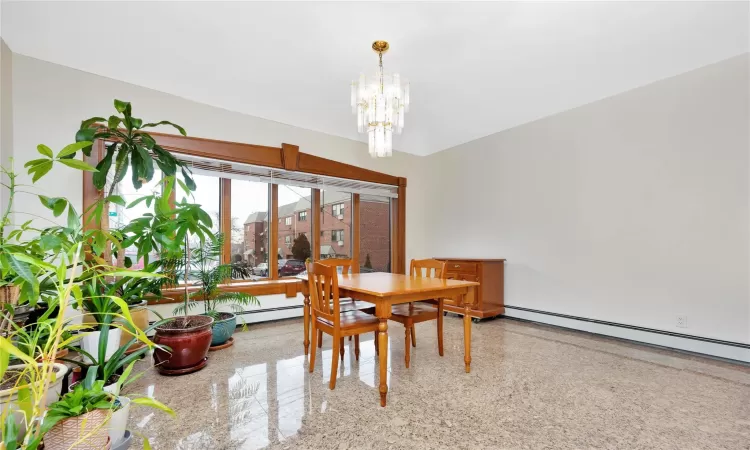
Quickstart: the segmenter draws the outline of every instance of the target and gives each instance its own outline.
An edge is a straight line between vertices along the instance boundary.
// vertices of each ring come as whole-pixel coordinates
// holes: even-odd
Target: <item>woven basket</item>
[[[83,415],[66,419],[58,423],[47,432],[44,436],[44,446],[45,450],[100,450],[109,448],[109,439],[107,422],[110,416],[110,410],[97,409]]]
[[[20,292],[20,287],[15,285],[5,285],[0,287],[0,304],[9,304],[13,306],[17,306]]]

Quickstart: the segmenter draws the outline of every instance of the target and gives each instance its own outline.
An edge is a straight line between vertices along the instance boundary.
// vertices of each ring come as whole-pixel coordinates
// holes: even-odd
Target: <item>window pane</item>
[[[136,190],[133,186],[132,181],[132,170],[128,168],[126,175],[117,186],[113,194],[123,196],[126,206],[141,197],[153,194],[157,194],[161,192],[161,187],[162,173],[157,168],[151,181],[142,185],[140,189]],[[115,229],[122,228],[133,220],[141,217],[146,213],[153,212],[153,204],[147,206],[146,202],[142,202],[129,209],[111,202],[109,212],[109,225],[110,229]],[[124,256],[129,257],[131,260],[133,269],[142,269],[144,266],[144,260],[137,260],[137,250],[135,246],[131,246],[125,250]],[[156,260],[159,254],[155,251],[150,254],[150,261]],[[109,182],[105,189],[108,190],[111,184]]]
[[[268,222],[269,184],[258,182],[239,180],[231,180],[231,214],[232,218],[231,233],[231,261],[236,264],[240,264],[246,267],[251,274],[250,280],[268,277],[268,247],[269,231]]]
[[[278,194],[279,208],[278,212],[279,222],[277,253],[279,261],[279,277],[296,275],[305,270],[304,261],[312,256],[312,246],[311,221],[307,220],[311,207],[311,189],[292,186],[279,185]]]
[[[386,197],[381,197],[366,195],[360,195],[360,248],[359,263],[361,273],[372,272],[390,272],[391,243],[390,236],[390,199]]]
[[[351,244],[352,234],[351,230],[352,216],[352,196],[350,193],[328,190],[321,190],[321,230],[320,249],[321,259],[333,258],[337,257],[342,258],[347,258],[351,257]]]
[[[220,194],[220,178],[212,176],[202,175],[192,175],[196,185],[196,190],[189,195],[186,194],[183,189],[178,186],[176,197],[177,203],[182,202],[186,197],[188,202],[198,204],[209,214],[212,220],[212,230],[217,233],[220,229],[220,203],[221,199]]]
[[[217,177],[196,174],[193,177],[196,184],[196,190],[190,194],[186,194],[182,189],[178,187],[176,197],[177,203],[182,202],[185,198],[188,202],[201,205],[202,209],[208,213],[212,220],[212,230],[217,233],[220,229],[220,205],[221,201],[220,192],[220,179]],[[195,248],[200,245],[200,241],[196,238],[190,240],[190,245],[191,249]],[[206,267],[214,267],[222,262],[218,257],[216,260],[209,262]],[[188,280],[192,283],[198,281],[197,274],[191,273]],[[192,271],[197,270],[193,266]]]

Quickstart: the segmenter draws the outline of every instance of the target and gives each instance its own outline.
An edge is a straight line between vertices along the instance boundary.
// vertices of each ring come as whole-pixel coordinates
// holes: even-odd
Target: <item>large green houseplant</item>
[[[219,290],[219,285],[231,277],[249,277],[249,270],[243,266],[236,267],[232,264],[220,264],[224,239],[224,233],[216,233],[213,238],[190,250],[190,257],[185,259],[189,267],[189,280],[195,280],[198,289],[188,294],[184,303],[174,309],[173,314],[184,314],[202,303],[205,315],[215,318],[212,328],[213,333],[211,347],[223,346],[231,337],[237,327],[237,318],[235,312],[241,312],[245,306],[259,305],[258,299],[254,296],[241,292],[225,291]],[[220,312],[220,306],[228,306],[233,312]]]

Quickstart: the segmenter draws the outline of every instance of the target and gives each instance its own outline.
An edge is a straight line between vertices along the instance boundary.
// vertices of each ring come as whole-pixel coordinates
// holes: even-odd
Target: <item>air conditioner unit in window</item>
[[[344,241],[338,241],[338,246],[342,246],[344,245]]]
[[[337,217],[337,219],[342,220],[344,219],[344,215],[343,214],[339,214]]]

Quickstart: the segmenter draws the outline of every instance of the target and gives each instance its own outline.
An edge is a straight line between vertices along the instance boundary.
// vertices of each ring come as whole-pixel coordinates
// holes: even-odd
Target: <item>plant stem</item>
[[[184,286],[184,322],[187,323],[188,301],[188,275],[190,259],[189,233],[185,233],[185,263]]]
[[[16,175],[13,169],[13,158],[10,158],[10,171],[2,170],[8,176],[10,183],[8,188],[9,190],[9,194],[8,203],[5,211],[2,217],[2,221],[0,224],[0,246],[4,245],[5,241],[4,232],[6,225],[10,222],[9,217],[11,212],[15,194],[15,190],[16,186],[15,181]]]

